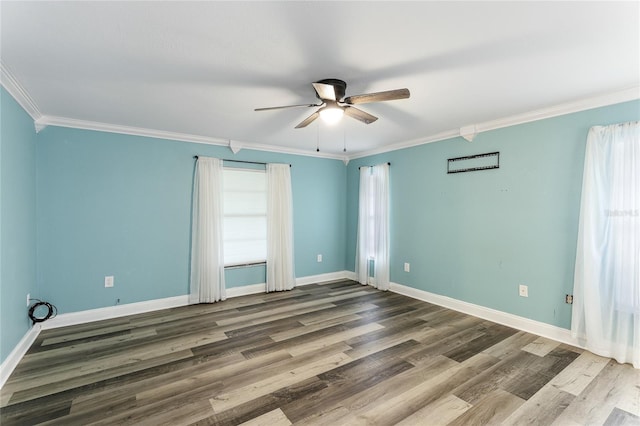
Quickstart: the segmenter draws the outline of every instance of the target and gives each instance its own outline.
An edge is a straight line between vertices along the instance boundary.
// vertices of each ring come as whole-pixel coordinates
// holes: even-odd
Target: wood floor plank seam
[[[346,279],[328,283],[312,284],[284,292],[243,296],[219,303],[186,306],[42,331],[0,391],[0,425],[146,424],[155,425],[342,425],[462,425],[473,424],[640,425],[640,371],[590,352],[395,293],[380,291]]]

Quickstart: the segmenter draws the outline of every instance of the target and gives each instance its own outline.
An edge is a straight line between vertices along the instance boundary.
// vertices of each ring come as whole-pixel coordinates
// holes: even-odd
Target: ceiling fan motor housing
[[[356,105],[377,102],[389,101],[409,98],[410,94],[409,90],[405,88],[345,97],[347,85],[345,81],[338,79],[330,78],[332,79],[325,79],[312,83],[317,98],[321,100],[321,104],[303,104],[261,108],[256,109],[256,111],[276,110],[286,108],[309,107],[320,108],[314,112],[295,127],[297,129],[306,127],[312,122],[322,115],[323,119],[328,122],[331,121],[329,117],[333,117],[339,120],[344,114],[365,124],[370,124],[376,121],[376,117],[352,105]]]
[[[346,93],[346,89],[347,85],[345,81],[339,79],[335,79],[331,78],[332,79],[324,79],[315,83],[325,84],[329,85],[334,86],[334,89],[336,97],[336,101],[339,101],[343,99]],[[316,93],[316,98],[323,100],[317,92]]]

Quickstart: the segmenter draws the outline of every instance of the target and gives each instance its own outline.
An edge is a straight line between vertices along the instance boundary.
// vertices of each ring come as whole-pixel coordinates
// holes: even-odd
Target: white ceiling
[[[322,153],[341,154],[345,139],[350,156],[431,138],[468,126],[625,90],[640,93],[640,2],[151,2],[0,2],[1,21],[1,62],[4,70],[34,102],[43,123],[74,123],[82,128],[84,121],[203,137],[314,153],[318,136]],[[254,113],[253,108],[317,102],[311,83],[327,77],[347,80],[347,96],[406,87],[411,91],[411,99],[360,106],[364,110],[381,118],[368,126],[347,117],[335,127],[315,123],[301,130],[293,127],[314,110],[301,108]]]

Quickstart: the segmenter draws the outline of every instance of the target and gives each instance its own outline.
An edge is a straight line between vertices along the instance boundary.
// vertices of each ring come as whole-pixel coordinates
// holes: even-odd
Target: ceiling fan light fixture
[[[254,109],[257,111],[277,110],[286,108],[309,107],[321,107],[294,127],[297,129],[304,128],[320,117],[323,121],[329,125],[333,125],[341,121],[343,114],[365,124],[370,124],[376,121],[377,117],[355,107],[353,105],[396,100],[410,98],[410,92],[407,88],[350,96],[345,98],[346,83],[342,80],[336,79],[324,79],[312,84],[317,98],[323,103],[319,104],[302,104],[260,108]]]
[[[326,107],[322,108],[319,112],[321,118],[326,124],[331,125],[338,123],[342,118],[344,114],[344,110],[337,106]]]

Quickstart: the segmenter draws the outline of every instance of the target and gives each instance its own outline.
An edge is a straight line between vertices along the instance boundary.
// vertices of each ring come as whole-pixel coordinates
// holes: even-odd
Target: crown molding
[[[270,145],[251,143],[241,143],[243,149],[247,149],[279,153],[297,155],[314,157],[339,160],[344,162],[347,156],[336,154],[303,150],[304,149],[299,149],[280,146]]]
[[[139,136],[204,144],[223,146],[228,146],[231,140],[225,139],[194,135],[172,132],[127,126],[98,122],[74,119],[64,117],[50,116],[45,115],[36,121],[36,125],[42,127],[51,126],[71,128],[79,129]]]
[[[310,152],[305,150],[271,145],[266,145],[205,136],[196,135],[120,125],[74,119],[62,117],[50,116],[42,116],[35,121],[36,128],[40,129],[49,126],[62,127],[139,136],[178,141],[212,145],[229,147],[233,146],[238,152],[241,149],[255,150],[315,157],[340,160],[344,161],[345,157],[340,155],[325,153]]]
[[[485,122],[472,124],[453,130],[446,131],[427,137],[392,144],[372,150],[357,153],[349,157],[350,160],[398,150],[457,137],[464,137],[463,133],[471,127],[475,127],[475,134],[488,131],[512,126],[592,109],[640,99],[640,85],[631,87],[600,95],[582,99],[532,111]]]
[[[620,103],[640,99],[640,86],[632,87],[592,97],[582,99],[532,111],[486,122],[477,124],[475,126],[478,133],[516,125],[555,117]]]
[[[0,62],[0,83],[24,110],[30,115],[34,122],[41,118],[42,115],[37,105],[13,74],[1,60]],[[36,124],[36,131],[40,131],[39,130]]]
[[[241,149],[245,149],[281,153],[339,160],[348,163],[348,157],[343,155],[319,152],[313,152],[300,149],[238,141],[226,139],[158,130],[90,121],[47,115],[43,115],[35,102],[5,64],[0,61],[0,83],[16,101],[33,119],[36,133],[48,126],[54,126],[131,135],[211,145],[226,146],[236,153]]]
[[[396,143],[367,151],[363,151],[349,156],[349,160],[357,159],[383,153],[399,150],[412,147],[453,138],[459,136],[459,129],[439,133],[431,136],[414,139],[408,141]]]
[[[596,96],[582,99],[524,113],[475,124],[470,124],[457,129],[450,130],[424,137],[389,145],[371,150],[358,152],[351,155],[344,155],[310,151],[273,145],[259,144],[212,137],[118,125],[53,116],[43,115],[35,102],[4,63],[0,62],[0,83],[15,100],[33,118],[36,132],[48,126],[55,126],[140,136],[186,142],[223,146],[238,150],[245,149],[339,160],[347,165],[351,160],[403,149],[457,137],[463,137],[464,129],[475,128],[475,134],[497,129],[526,123],[610,105],[640,99],[640,86],[635,86]]]

